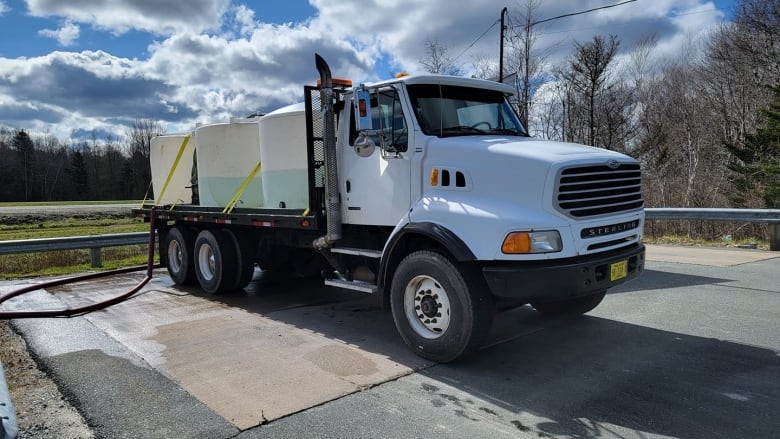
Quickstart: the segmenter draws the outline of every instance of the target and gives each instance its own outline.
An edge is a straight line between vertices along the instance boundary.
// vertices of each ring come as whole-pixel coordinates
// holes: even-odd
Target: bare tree
[[[780,74],[780,3],[776,0],[741,0],[737,8],[733,22],[735,27],[739,31],[729,35],[731,42],[736,49],[745,54],[758,80],[768,85],[767,79],[777,78]]]
[[[524,126],[528,127],[530,115],[532,98],[535,91],[534,83],[543,68],[543,57],[534,56],[533,51],[537,38],[533,26],[537,18],[536,13],[541,4],[541,0],[525,0],[524,4],[520,5],[521,12],[516,16],[510,17],[510,27],[513,31],[509,33],[509,40],[511,48],[511,53],[507,64],[510,70],[516,72],[518,88],[518,110],[521,121]]]
[[[597,128],[596,124],[597,102],[597,97],[602,93],[609,78],[608,69],[619,47],[619,41],[615,35],[611,35],[608,40],[601,36],[595,36],[591,41],[584,43],[575,43],[575,52],[569,63],[569,69],[563,72],[564,79],[569,82],[574,92],[583,97],[587,113],[587,137],[584,142],[591,145],[596,145],[596,138]]]
[[[473,70],[472,77],[480,79],[489,79],[497,77],[498,71],[497,73],[498,68],[494,62],[490,60],[487,56],[481,55],[477,55],[472,58],[472,68]]]
[[[147,119],[136,119],[133,124],[127,130],[127,137],[126,139],[130,162],[129,166],[125,168],[124,173],[129,185],[128,193],[134,198],[141,198],[146,194],[151,181],[151,173],[149,160],[150,152],[151,139],[156,136],[163,133],[164,129],[158,122]]]
[[[448,75],[462,75],[462,69],[449,54],[449,48],[438,41],[429,37],[424,41],[425,52],[425,56],[419,60],[421,67],[429,73]]]
[[[150,146],[152,138],[163,133],[164,129],[159,122],[148,119],[135,119],[132,125],[126,129],[126,139],[128,148],[128,152],[132,155],[138,152],[147,159],[150,153]]]

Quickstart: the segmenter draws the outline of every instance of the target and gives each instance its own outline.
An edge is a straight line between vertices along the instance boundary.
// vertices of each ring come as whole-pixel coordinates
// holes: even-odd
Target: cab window
[[[394,149],[402,153],[408,149],[408,129],[399,96],[396,90],[392,88],[386,89],[382,89],[377,92],[372,91],[370,104],[371,108],[373,134],[369,136],[377,146],[382,146],[387,149]],[[350,145],[354,145],[355,138],[357,137],[356,124],[354,114],[351,118],[350,133]]]

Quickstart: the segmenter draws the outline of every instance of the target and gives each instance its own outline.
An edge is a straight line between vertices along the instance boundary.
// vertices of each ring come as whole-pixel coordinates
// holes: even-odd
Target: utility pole
[[[504,7],[501,12],[500,19],[500,44],[499,67],[499,78],[498,82],[503,82],[503,71],[504,49],[504,33],[506,29],[505,22],[505,16],[507,12],[507,7]]]

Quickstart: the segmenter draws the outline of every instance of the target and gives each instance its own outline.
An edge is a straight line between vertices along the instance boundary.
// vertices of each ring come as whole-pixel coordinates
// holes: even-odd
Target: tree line
[[[151,139],[164,131],[158,122],[138,119],[127,130],[126,137],[122,140],[112,138],[100,139],[93,133],[92,139],[66,143],[51,135],[32,136],[24,130],[0,127],[0,201],[18,202],[87,200],[138,200],[147,195],[151,179],[149,156]]]
[[[723,24],[703,41],[691,39],[681,53],[671,59],[661,59],[656,53],[659,38],[652,34],[640,39],[628,52],[632,55],[620,57],[621,41],[614,35],[597,35],[587,41],[574,42],[571,53],[563,63],[548,63],[546,54],[535,49],[537,34],[534,28],[541,0],[524,0],[508,25],[504,78],[510,77],[518,90],[516,104],[520,116],[533,136],[554,140],[577,142],[623,152],[642,162],[644,174],[643,186],[647,207],[725,207],[780,208],[780,3],[775,0],[742,0],[737,3],[732,21]],[[446,45],[430,39],[425,42],[426,56],[420,60],[421,67],[433,73],[449,73],[468,70],[448,56]],[[497,69],[477,57],[471,69],[478,77],[497,78]]]

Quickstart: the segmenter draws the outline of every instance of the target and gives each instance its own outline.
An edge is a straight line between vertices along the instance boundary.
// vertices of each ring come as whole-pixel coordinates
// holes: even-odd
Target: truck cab
[[[411,311],[413,304],[393,303],[399,279],[395,279],[404,258],[418,249],[430,248],[471,277],[470,282],[490,292],[480,302],[517,301],[530,304],[545,314],[585,313],[599,304],[608,288],[637,276],[644,266],[644,247],[641,243],[644,217],[640,165],[632,158],[616,152],[583,145],[541,140],[529,136],[508,101],[514,90],[505,84],[466,78],[427,75],[403,77],[359,87],[344,94],[338,114],[339,187],[342,200],[342,214],[344,225],[378,225],[394,227],[383,247],[377,282],[380,288],[389,287],[389,302],[405,314],[395,320],[412,320],[407,342],[413,346],[446,330],[430,315]],[[452,308],[452,304],[432,298],[428,308]],[[437,294],[409,298],[405,291],[406,300],[421,303]]]

